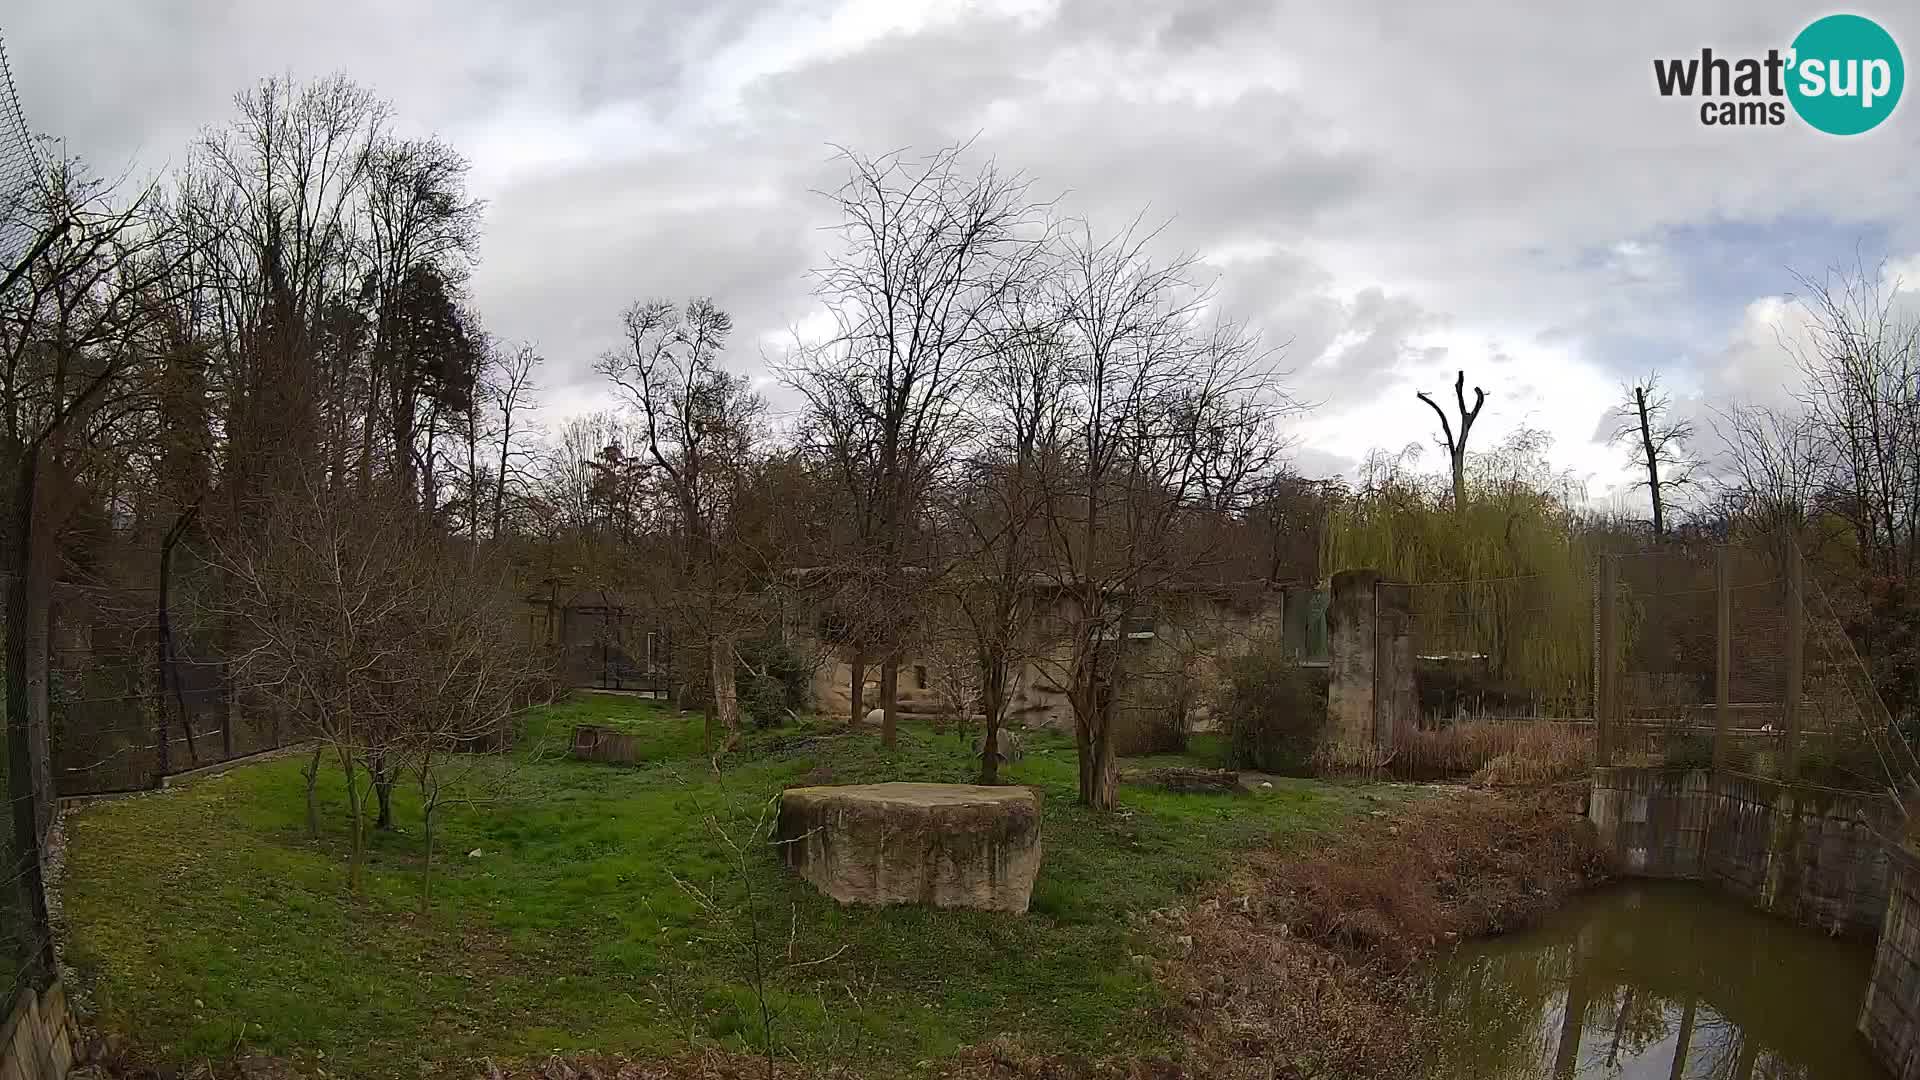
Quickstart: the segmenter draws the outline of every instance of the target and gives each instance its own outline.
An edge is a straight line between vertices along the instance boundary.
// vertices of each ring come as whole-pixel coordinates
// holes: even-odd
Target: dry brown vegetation
[[[1177,997],[1179,1021],[1187,1031],[1193,1074],[1220,1077],[1398,1077],[1418,1074],[1422,1028],[1433,1022],[1420,1007],[1416,966],[1453,940],[1523,927],[1570,893],[1607,878],[1610,867],[1585,821],[1573,812],[1573,791],[1547,789],[1518,795],[1461,790],[1423,800],[1406,812],[1381,816],[1328,846],[1303,854],[1270,853],[1257,858],[1222,891],[1189,909],[1159,917],[1159,939],[1178,955],[1159,965],[1159,973]]]
[[[1593,762],[1592,726],[1562,721],[1479,721],[1461,721],[1437,730],[1411,730],[1398,733],[1392,751],[1382,752],[1369,747],[1354,749],[1331,744],[1318,751],[1314,765],[1323,775],[1354,775],[1415,781],[1469,780],[1475,784],[1492,787],[1537,787],[1583,777]]]

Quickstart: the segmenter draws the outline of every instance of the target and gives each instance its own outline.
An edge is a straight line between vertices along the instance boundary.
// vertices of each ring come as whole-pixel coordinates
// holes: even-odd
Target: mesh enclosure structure
[[[28,761],[24,717],[7,716],[7,753],[0,756],[0,791],[4,791],[10,819],[0,838],[0,992],[0,1000],[12,1004],[19,990],[51,978],[51,932],[40,866],[41,828],[35,806],[42,805]],[[37,234],[30,213],[33,191],[40,179],[41,163],[24,118],[5,55],[4,40],[0,38],[0,283],[9,280],[32,248]],[[23,829],[16,824],[22,817],[34,823]]]
[[[147,789],[166,777],[281,747],[290,736],[276,711],[246,687],[232,683],[214,627],[201,627],[176,608],[167,648],[160,647],[157,591],[151,588],[103,587],[64,582],[54,588],[50,645],[50,700],[54,785],[59,796],[93,795]]]
[[[32,192],[42,176],[42,161],[25,119],[6,60],[4,40],[0,40],[0,271],[11,270],[31,248],[36,232],[28,214]]]
[[[1702,767],[1846,790],[1875,792],[1901,787],[1916,776],[1913,751],[1901,737],[1833,607],[1808,579],[1799,555],[1784,556],[1762,547],[1731,545],[1615,555],[1602,561],[1596,616],[1598,648],[1596,710],[1601,726],[1599,756],[1602,763]]]
[[[1920,784],[1920,763],[1883,702],[1841,616],[1808,575],[1803,561],[1763,545],[1680,545],[1604,557],[1570,573],[1437,583],[1378,583],[1373,608],[1399,608],[1385,597],[1405,595],[1403,630],[1381,629],[1370,694],[1376,754],[1397,775],[1419,779],[1502,775],[1484,768],[1496,758],[1513,777],[1566,776],[1581,758],[1589,763],[1704,768],[1850,791],[1880,792]]]

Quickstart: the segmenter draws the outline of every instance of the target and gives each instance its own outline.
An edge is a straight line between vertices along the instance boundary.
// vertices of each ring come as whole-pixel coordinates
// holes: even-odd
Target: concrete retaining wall
[[[1920,1080],[1920,861],[1907,851],[1896,848],[1889,852],[1891,868],[1889,898],[1871,977],[1860,1012],[1858,1027],[1877,1057],[1896,1080]]]
[[[1587,814],[1601,836],[1620,857],[1628,875],[1709,881],[1767,910],[1837,934],[1878,935],[1874,968],[1856,1024],[1873,1052],[1896,1080],[1920,1080],[1920,859],[1890,839],[1906,835],[1899,808],[1890,797],[1852,794],[1693,770],[1619,767],[1596,770]]]
[[[1588,815],[1630,875],[1710,881],[1770,912],[1837,934],[1870,936],[1878,932],[1887,912],[1890,860],[1879,837],[1900,834],[1899,811],[1891,799],[1785,785],[1756,778],[1711,774],[1705,770],[1616,767],[1596,770]]]
[[[63,987],[57,982],[46,991],[39,994],[23,989],[17,996],[0,1033],[0,1080],[64,1080],[73,1063],[73,1036]]]

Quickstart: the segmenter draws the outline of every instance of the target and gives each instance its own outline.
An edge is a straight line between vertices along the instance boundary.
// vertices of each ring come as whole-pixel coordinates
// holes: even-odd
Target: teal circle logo
[[[1904,83],[1904,67],[1899,49],[1892,36],[1871,19],[1849,13],[1823,17],[1803,29],[1793,41],[1787,92],[1792,106],[1802,119],[1820,131],[1835,135],[1855,135],[1876,127],[1890,115],[1899,101]]]

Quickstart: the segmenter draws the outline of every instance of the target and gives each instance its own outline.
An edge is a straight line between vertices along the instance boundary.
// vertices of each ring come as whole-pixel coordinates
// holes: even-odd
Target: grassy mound
[[[255,764],[166,793],[95,805],[69,816],[65,902],[69,956],[97,1022],[156,1060],[176,1065],[255,1052],[340,1075],[472,1074],[478,1058],[537,1060],[556,1051],[680,1056],[689,1050],[749,1053],[763,1044],[755,971],[762,973],[779,1053],[797,1063],[859,1062],[863,1071],[916,1072],[999,1035],[1075,1053],[1149,1052],[1173,1046],[1173,1036],[1139,1019],[1167,1001],[1148,970],[1130,958],[1144,948],[1135,919],[1222,879],[1246,850],[1318,835],[1371,804],[1361,788],[1288,780],[1246,799],[1125,788],[1121,813],[1097,816],[1074,806],[1075,755],[1069,739],[1038,733],[1005,777],[1043,792],[1045,856],[1029,915],[839,908],[781,869],[772,849],[752,847],[742,863],[728,844],[788,784],[972,780],[973,762],[966,737],[908,725],[891,753],[872,735],[804,725],[755,733],[717,777],[702,754],[701,722],[640,699],[589,694],[533,716],[511,756],[477,759],[437,815],[431,904],[422,909],[424,859],[417,792],[396,791],[397,831],[376,836],[364,895],[347,896],[344,786],[337,775],[322,776],[323,836],[307,837],[300,758]],[[573,723],[614,726],[641,737],[643,763],[632,767],[573,761],[564,756]],[[1201,738],[1189,755],[1153,758],[1144,765],[1213,765],[1221,748]]]

